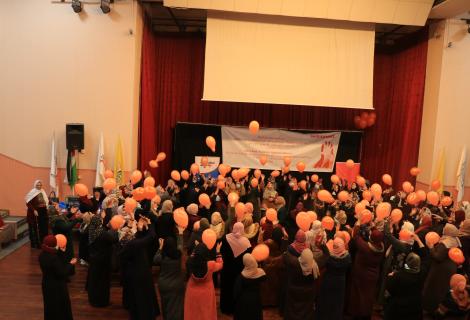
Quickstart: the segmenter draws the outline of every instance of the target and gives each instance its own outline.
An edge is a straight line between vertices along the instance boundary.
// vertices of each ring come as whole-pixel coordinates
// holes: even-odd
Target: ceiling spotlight
[[[102,12],[106,14],[110,12],[111,11],[110,7],[110,3],[113,1],[110,0],[101,0],[100,9],[101,7]]]
[[[81,1],[77,0],[72,0],[72,7],[74,12],[76,13],[80,13],[82,10],[82,5]]]

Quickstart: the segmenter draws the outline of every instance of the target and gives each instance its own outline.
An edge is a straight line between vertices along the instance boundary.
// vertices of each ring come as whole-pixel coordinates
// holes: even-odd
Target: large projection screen
[[[373,109],[372,99],[373,95],[374,24],[350,22],[227,12],[208,11],[203,100],[321,106],[352,108]]]

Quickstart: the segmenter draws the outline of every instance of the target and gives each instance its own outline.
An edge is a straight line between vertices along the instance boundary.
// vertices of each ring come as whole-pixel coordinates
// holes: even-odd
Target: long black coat
[[[260,286],[262,282],[266,279],[266,276],[263,276],[256,279],[249,279],[244,277],[240,274],[237,278],[235,282],[234,291],[234,320],[263,320],[263,312],[261,300],[260,290]]]
[[[148,231],[144,232],[138,232],[135,238],[124,245],[120,253],[123,281],[123,288],[124,304],[129,310],[131,320],[153,320],[160,314],[155,287],[153,281],[150,262],[147,255],[148,246],[155,245],[155,231],[151,224]]]
[[[389,296],[386,301],[384,309],[384,320],[390,320],[400,319],[405,320],[417,320],[422,319],[422,310],[421,297],[424,277],[422,272],[420,273],[411,273],[403,269],[403,270],[396,272],[391,276],[387,277],[385,286]]]
[[[42,273],[42,288],[44,307],[44,320],[72,320],[73,318],[67,284],[67,279],[72,270],[72,264],[66,264],[58,257],[56,253],[51,253],[43,251],[39,256],[39,262]]]
[[[113,243],[117,242],[118,238],[116,232],[110,230],[104,232],[89,245],[89,264],[87,280],[88,299],[90,304],[95,307],[104,307],[109,305],[110,295],[111,273],[112,273],[111,260],[113,249]]]

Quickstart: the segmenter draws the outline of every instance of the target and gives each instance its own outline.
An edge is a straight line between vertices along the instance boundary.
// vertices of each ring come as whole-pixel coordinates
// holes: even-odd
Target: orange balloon
[[[309,230],[310,229],[311,221],[310,217],[309,216],[306,212],[299,212],[296,216],[296,223],[299,228],[305,232]]]
[[[366,121],[367,125],[367,127],[370,127],[374,125],[376,120],[376,118],[371,116],[373,114],[371,113],[370,113]]]
[[[183,180],[185,180],[185,181],[189,179],[189,172],[186,170],[182,170],[180,175]]]
[[[361,120],[365,120],[366,121],[368,119],[369,115],[367,112],[363,111],[364,112],[361,112],[360,116]]]
[[[429,191],[427,194],[427,201],[431,204],[435,206],[437,206],[439,202],[439,196],[437,192],[435,191]]]
[[[346,202],[349,198],[349,194],[348,192],[343,190],[338,193],[338,199],[343,202]]]
[[[158,194],[154,196],[151,201],[158,205],[161,203],[161,198]]]
[[[67,238],[62,234],[56,234],[55,237],[57,242],[57,246],[62,249],[66,248],[67,242]]]
[[[386,218],[390,215],[391,211],[391,207],[390,203],[386,202],[382,202],[378,204],[376,208],[376,213],[377,219],[378,221],[382,220]]]
[[[191,174],[195,175],[199,173],[199,165],[198,165],[195,163],[193,163],[190,168],[190,170]]]
[[[393,185],[392,184],[392,177],[388,174],[384,174],[382,177],[382,179],[383,183],[389,186]]]
[[[334,202],[334,198],[332,196],[330,192],[324,189],[323,189],[319,191],[318,190],[317,196],[321,201],[325,202],[330,203]]]
[[[361,117],[358,115],[357,114],[354,118],[354,123],[356,128],[359,128],[361,120]]]
[[[259,169],[256,169],[254,172],[254,178],[255,176],[258,180],[260,178],[262,173],[261,172]]]
[[[144,187],[154,187],[155,185],[155,179],[152,177],[147,177],[146,179],[145,177],[144,183]]]
[[[360,215],[360,223],[362,224],[366,224],[372,221],[373,216],[371,212],[368,210],[366,209],[362,211]]]
[[[334,184],[338,184],[340,182],[340,178],[336,175],[332,175],[330,178],[331,182]]]
[[[218,180],[217,183],[217,188],[221,190],[225,189],[225,181],[223,180]]]
[[[447,196],[443,197],[441,200],[441,204],[444,206],[449,206],[451,205],[453,201],[451,197]]]
[[[253,250],[251,254],[255,259],[258,262],[266,260],[269,256],[270,250],[269,252],[269,247],[265,244],[261,243],[263,244],[258,244]]]
[[[75,192],[81,197],[87,196],[88,194],[88,190],[87,186],[81,183],[76,183],[74,187]]]
[[[319,178],[319,176],[315,174],[314,173],[311,177],[311,181],[315,183],[316,182],[318,182]]]
[[[364,199],[359,202],[361,203],[365,206],[368,207],[366,206],[370,206],[370,202],[368,200]]]
[[[420,174],[421,170],[417,167],[413,167],[410,169],[410,173],[412,176],[416,176]]]
[[[235,206],[235,213],[237,218],[241,219],[243,218],[246,211],[246,207],[244,203],[238,202]]]
[[[368,201],[369,203],[372,199],[372,192],[371,194],[370,190],[364,190],[362,193],[362,198]]]
[[[382,192],[382,188],[379,184],[375,183],[373,183],[370,189],[373,196],[376,200],[381,198]]]
[[[401,229],[399,233],[399,240],[404,241],[408,241],[412,239],[412,237],[413,233],[406,229]]]
[[[408,181],[404,181],[402,185],[402,189],[407,193],[413,192],[412,191],[413,187],[411,183]]]
[[[297,170],[301,173],[305,170],[306,166],[304,162],[301,161],[297,163],[296,166]]]
[[[256,135],[258,133],[260,126],[258,122],[254,120],[249,123],[249,130],[251,134]]]
[[[181,179],[181,177],[180,173],[176,170],[172,170],[170,176],[171,174],[171,178],[176,181],[180,181]]]
[[[232,178],[237,181],[238,180],[240,179],[240,175],[237,169],[234,169],[231,174]]]
[[[422,190],[417,190],[416,193],[416,195],[419,201],[425,201],[426,199],[426,192]]]
[[[419,199],[416,194],[417,193],[412,192],[410,193],[409,193],[406,199],[407,203],[411,205],[415,205],[419,203]]]
[[[209,196],[205,193],[201,193],[203,194],[200,194],[198,199],[200,204],[205,207],[209,207],[211,204],[211,202]]]
[[[111,227],[111,229],[116,231],[123,227],[125,222],[124,218],[120,215],[114,215],[111,219],[109,223]]]
[[[124,208],[125,212],[129,214],[133,213],[133,212],[137,206],[137,201],[134,199],[129,197],[125,199]]]
[[[148,187],[144,187],[144,195],[145,199],[151,200],[152,199],[156,196],[156,188],[151,186],[146,186]]]
[[[335,235],[335,238],[338,237],[342,238],[344,240],[345,244],[348,244],[350,242],[351,238],[350,234],[346,231],[337,231]]]
[[[149,162],[149,166],[152,168],[157,168],[158,166],[158,164],[156,160],[150,160]]]
[[[303,180],[299,182],[299,186],[302,190],[306,191],[307,189],[307,182],[304,180]]]
[[[202,236],[202,241],[207,247],[210,251],[214,246],[216,242],[217,238],[217,237],[216,233],[211,229],[210,228],[205,230],[204,229]]]
[[[230,192],[228,196],[228,200],[229,202],[232,206],[236,204],[237,203],[239,199],[239,195],[238,194],[234,192]]]
[[[313,211],[307,211],[307,215],[308,215],[310,220],[312,223],[317,220],[317,214]]]
[[[451,248],[450,250],[449,248],[448,254],[449,258],[458,265],[464,264],[465,258],[462,251],[458,248]]]
[[[106,191],[110,191],[115,189],[117,184],[116,185],[116,180],[113,178],[107,178],[103,183],[103,189]]]
[[[431,186],[432,190],[436,191],[440,188],[441,184],[442,183],[438,180],[433,180],[431,184]]]
[[[258,179],[254,178],[252,178],[250,184],[252,188],[257,188],[258,186]]]
[[[271,208],[268,208],[266,212],[266,216],[267,220],[271,221],[272,222],[276,221],[277,219],[277,211],[275,209]]]
[[[275,178],[279,176],[280,174],[280,172],[276,170],[271,172],[271,176]]]
[[[355,213],[358,218],[363,210],[364,211],[366,209],[366,205],[362,202],[360,202],[355,205]]]
[[[178,226],[182,228],[186,228],[188,225],[189,220],[187,214],[183,208],[177,208],[173,213],[173,218],[175,222]]]
[[[145,197],[145,189],[141,187],[139,187],[135,189],[132,191],[133,198],[137,201],[140,201],[144,199]]]
[[[218,169],[218,170],[220,174],[220,175],[225,176],[228,172],[227,168],[225,164],[219,164]]]
[[[105,179],[112,178],[114,177],[113,171],[112,171],[109,169],[107,169],[106,171],[105,169],[104,176]]]
[[[251,169],[245,168],[241,168],[239,169],[238,170],[238,171],[240,179],[245,177],[249,174],[250,170]]]
[[[290,166],[292,159],[291,157],[287,156],[286,156],[283,158],[284,164],[287,168],[288,167]]]
[[[391,220],[393,223],[397,223],[398,222],[402,219],[403,215],[402,211],[400,209],[396,208],[397,209],[393,209],[390,216],[391,216]]]
[[[353,160],[352,159],[348,159],[346,162],[346,167],[350,169],[354,168],[355,164]]]
[[[162,152],[158,153],[156,160],[158,162],[160,162],[166,159],[166,154],[165,152]]]
[[[331,217],[327,216],[326,216],[324,217],[323,218],[321,222],[323,227],[323,228],[330,231],[333,230],[334,226],[334,221]]]
[[[209,163],[208,157],[204,156],[202,157],[201,158],[201,165],[202,167],[206,167],[210,164]]]
[[[260,164],[264,166],[267,162],[267,156],[265,155],[261,155],[263,156],[260,156],[259,160]]]
[[[440,241],[440,237],[438,233],[431,231],[426,234],[425,237],[426,244],[430,247],[436,244]]]
[[[131,175],[131,183],[133,184],[137,184],[142,178],[142,172],[139,170],[134,170]]]
[[[214,137],[210,136],[209,136],[207,137],[206,138],[206,144],[212,152],[215,152],[216,150],[216,141]]]
[[[362,176],[357,176],[356,181],[357,185],[361,187],[364,187],[366,185],[366,181],[365,178],[361,177]]]

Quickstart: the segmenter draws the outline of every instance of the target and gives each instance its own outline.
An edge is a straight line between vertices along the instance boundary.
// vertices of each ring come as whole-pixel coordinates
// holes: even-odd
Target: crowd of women
[[[129,310],[130,319],[154,319],[161,315],[165,319],[216,319],[220,313],[239,319],[262,319],[264,308],[275,308],[283,319],[370,319],[374,313],[386,319],[466,319],[470,309],[468,285],[470,244],[470,206],[466,203],[454,204],[448,193],[442,192],[437,200],[405,186],[406,190],[394,191],[389,185],[383,190],[359,177],[358,183],[332,179],[334,184],[326,186],[318,176],[286,172],[274,174],[253,170],[231,177],[209,178],[194,170],[191,174],[174,177],[166,186],[153,188],[155,182],[147,172],[125,186],[95,190],[93,195],[81,194],[78,206],[62,209],[55,198],[49,200],[38,181],[26,198],[32,248],[42,242],[42,251],[39,260],[42,271],[45,319],[73,319],[66,283],[73,275],[75,263],[72,230],[77,224],[80,239],[78,257],[81,264],[88,266],[87,289],[90,304],[97,308],[109,305],[112,272],[118,272],[121,277],[123,306]],[[254,251],[261,243],[269,247],[269,255],[260,260]],[[205,238],[206,229],[215,235],[215,244],[208,244]],[[154,282],[152,267],[158,266],[159,273]],[[148,191],[151,196],[139,195],[140,190]],[[186,223],[181,223],[177,216],[186,216]],[[216,298],[216,288],[220,289],[220,303]],[[47,235],[49,226],[55,236]]]

